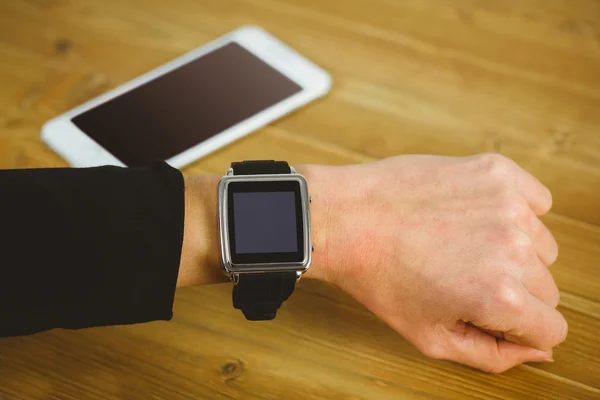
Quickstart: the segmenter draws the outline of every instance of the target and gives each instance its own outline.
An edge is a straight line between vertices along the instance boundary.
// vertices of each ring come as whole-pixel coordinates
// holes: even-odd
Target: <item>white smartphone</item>
[[[238,29],[208,44],[190,52],[47,122],[42,128],[42,139],[71,165],[77,167],[105,165],[134,166],[145,165],[158,160],[165,160],[174,167],[179,168],[244,136],[269,123],[326,94],[331,86],[331,78],[326,72],[259,27],[247,26]]]

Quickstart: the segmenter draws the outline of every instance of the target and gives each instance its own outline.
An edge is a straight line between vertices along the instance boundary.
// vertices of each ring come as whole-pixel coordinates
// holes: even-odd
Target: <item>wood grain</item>
[[[184,169],[186,174],[221,174],[232,160],[259,158],[286,159],[293,163],[342,164],[364,162],[400,153],[463,155],[496,150],[513,158],[553,189],[554,211],[544,219],[562,247],[552,271],[563,295],[560,308],[571,325],[568,340],[556,350],[554,364],[521,366],[500,376],[490,376],[455,364],[425,359],[416,349],[345,294],[316,282],[304,281],[273,323],[245,324],[230,306],[230,288],[227,284],[178,291],[173,322],[70,331],[57,330],[28,337],[0,339],[0,399],[489,399],[600,399],[600,31],[600,3],[596,0],[416,0],[246,0],[224,1],[170,0],[0,0],[0,168],[23,168],[67,165],[39,140],[40,126],[48,119],[243,24],[259,24],[330,71],[335,81],[330,96]]]

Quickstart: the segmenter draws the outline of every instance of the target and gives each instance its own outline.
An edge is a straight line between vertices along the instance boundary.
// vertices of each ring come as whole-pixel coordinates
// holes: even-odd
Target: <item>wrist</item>
[[[376,233],[371,227],[356,224],[356,215],[366,211],[360,208],[361,201],[370,192],[370,184],[360,186],[350,184],[356,171],[351,167],[340,167],[317,165],[301,165],[296,167],[297,172],[303,175],[307,179],[309,193],[312,198],[311,210],[311,232],[315,250],[312,255],[312,263],[305,277],[325,281],[346,290],[349,281],[359,281],[364,274],[364,267],[370,264],[370,260],[381,256],[374,253],[373,241]]]
[[[314,245],[314,251],[312,254],[312,263],[305,275],[306,278],[316,279],[332,283],[334,272],[331,269],[331,264],[329,261],[330,248],[329,247],[328,233],[330,221],[329,217],[330,213],[330,199],[327,193],[327,189],[323,182],[322,176],[324,167],[317,165],[300,165],[295,167],[296,171],[300,174],[304,176],[307,181],[309,194],[312,199],[310,206],[311,222],[311,238]]]
[[[227,277],[223,274],[220,264],[220,253],[218,233],[217,200],[217,188],[220,177],[216,176],[185,176],[185,204],[184,233],[180,265],[177,286],[188,286],[214,283],[227,281]]]

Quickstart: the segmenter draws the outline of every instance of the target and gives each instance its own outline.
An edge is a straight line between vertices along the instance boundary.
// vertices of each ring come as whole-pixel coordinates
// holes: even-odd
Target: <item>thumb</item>
[[[473,325],[462,323],[451,331],[450,343],[447,348],[447,353],[444,358],[471,366],[484,371],[494,373],[500,373],[520,364],[527,362],[552,362],[552,350],[542,351],[528,346],[512,343],[498,338],[482,331]]]

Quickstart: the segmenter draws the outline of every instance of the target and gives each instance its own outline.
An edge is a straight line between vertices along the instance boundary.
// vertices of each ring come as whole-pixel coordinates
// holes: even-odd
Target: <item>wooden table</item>
[[[259,24],[331,72],[335,82],[330,96],[185,169],[185,173],[223,173],[231,160],[262,158],[286,159],[293,163],[355,164],[402,153],[465,155],[495,150],[511,157],[553,189],[555,204],[553,212],[543,221],[554,231],[562,251],[552,271],[562,292],[561,310],[571,325],[569,337],[556,351],[554,364],[521,366],[497,377],[451,363],[426,359],[414,347],[338,290],[305,280],[274,323],[246,323],[230,304],[230,285],[192,288],[178,291],[173,322],[72,331],[59,330],[27,337],[0,339],[0,398],[5,399],[407,399],[484,398],[507,399],[600,399],[600,39],[600,2],[596,0],[235,0],[0,0],[0,169],[67,165],[39,140],[40,128],[45,120],[243,24]]]

